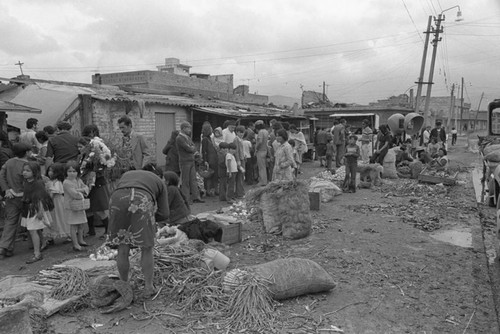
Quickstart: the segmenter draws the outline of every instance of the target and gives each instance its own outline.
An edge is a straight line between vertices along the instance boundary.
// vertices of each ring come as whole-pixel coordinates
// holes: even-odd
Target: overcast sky
[[[331,101],[364,104],[408,92],[419,78],[428,17],[445,11],[443,40],[438,44],[432,96],[450,96],[452,83],[459,84],[464,77],[464,99],[476,110],[483,91],[482,110],[491,99],[500,98],[500,0],[420,0],[299,0],[141,0],[79,0],[0,0],[0,77],[12,77],[20,74],[19,67],[14,65],[18,61],[24,62],[23,71],[33,78],[91,83],[91,74],[139,70],[154,70],[168,57],[179,58],[182,64],[192,65],[191,73],[234,74],[234,86],[248,84],[251,92],[267,95],[282,95],[300,98],[302,89],[322,91],[323,81]],[[432,46],[429,47],[424,81],[428,81]],[[459,8],[446,9],[460,5],[463,21],[454,22]]]

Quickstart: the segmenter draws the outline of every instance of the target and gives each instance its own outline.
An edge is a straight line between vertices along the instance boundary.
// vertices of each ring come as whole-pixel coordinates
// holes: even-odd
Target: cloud
[[[58,51],[60,47],[59,43],[53,38],[34,29],[26,24],[22,23],[17,19],[8,15],[6,10],[0,9],[0,34],[2,41],[0,44],[0,50],[11,56],[19,56],[27,53],[40,54]]]

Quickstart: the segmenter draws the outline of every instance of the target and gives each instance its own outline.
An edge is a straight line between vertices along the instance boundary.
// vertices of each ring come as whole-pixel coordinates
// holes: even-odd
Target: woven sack
[[[323,269],[320,265],[313,261],[307,259],[295,258],[287,258],[285,259],[279,259],[269,262],[244,268],[244,270],[271,281],[268,287],[274,299],[279,300],[291,298],[306,294],[321,292],[330,290],[336,287],[336,283],[330,274]]]
[[[86,198],[79,200],[73,200],[69,202],[69,206],[71,210],[76,211],[86,210],[90,208],[90,199]]]
[[[264,193],[261,197],[260,203],[261,203],[262,216],[262,220],[265,232],[270,233],[281,234],[281,224],[279,214],[278,205],[278,200],[270,194]]]
[[[306,237],[310,234],[312,225],[312,219],[310,215],[310,202],[307,187],[297,187],[297,191],[291,193],[287,196],[281,197],[279,203],[279,217],[282,227],[282,234],[284,238],[291,239],[297,239]]]

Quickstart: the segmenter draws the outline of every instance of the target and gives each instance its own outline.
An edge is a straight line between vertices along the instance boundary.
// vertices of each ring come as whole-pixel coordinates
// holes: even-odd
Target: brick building
[[[164,93],[177,94],[184,94],[192,96],[199,96],[207,98],[212,98],[239,103],[246,103],[260,105],[264,105],[268,103],[268,97],[263,95],[255,94],[250,94],[248,86],[244,85],[239,86],[233,89],[233,74],[214,75],[198,73],[190,73],[190,66],[181,64],[178,58],[165,58],[165,65],[157,66],[158,71],[145,70],[141,71],[124,72],[101,74],[96,74],[92,76],[92,83],[102,85],[112,85],[121,87],[149,89]]]

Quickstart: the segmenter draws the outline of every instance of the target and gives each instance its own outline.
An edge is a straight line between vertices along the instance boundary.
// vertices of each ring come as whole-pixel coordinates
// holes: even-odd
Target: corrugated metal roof
[[[224,116],[239,118],[255,118],[253,117],[268,118],[276,117],[283,118],[290,118],[305,119],[305,117],[299,115],[295,115],[290,112],[282,110],[277,111],[276,109],[272,108],[268,109],[264,108],[258,108],[258,110],[245,109],[233,108],[224,108],[202,107],[195,107],[194,110]]]
[[[161,95],[147,94],[139,94],[129,93],[122,91],[120,91],[124,94],[118,93],[114,93],[108,94],[99,92],[99,93],[90,94],[92,97],[99,100],[108,101],[116,101],[139,102],[151,103],[175,106],[202,107],[217,107],[221,105],[213,101],[180,96]]]

